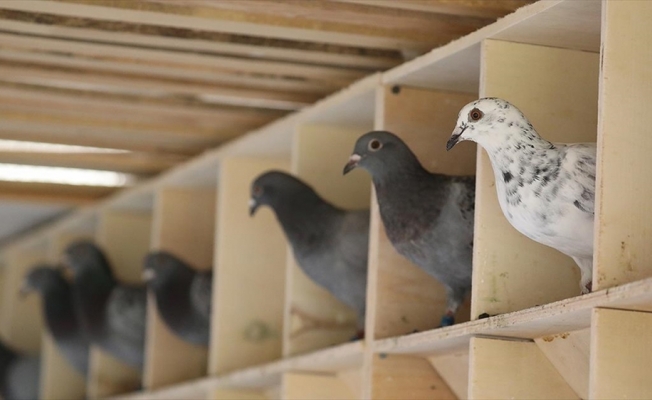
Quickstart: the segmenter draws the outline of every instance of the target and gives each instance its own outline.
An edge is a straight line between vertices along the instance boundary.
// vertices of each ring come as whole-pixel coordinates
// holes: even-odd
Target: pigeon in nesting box
[[[168,252],[159,251],[148,254],[144,262],[143,277],[155,297],[157,308],[160,316],[169,329],[186,342],[205,347],[209,345],[213,271],[198,271]]]
[[[39,398],[40,372],[41,363],[39,356],[30,356],[22,355],[11,349],[4,343],[0,340],[0,393],[5,400],[31,400]]]
[[[142,368],[144,360],[145,330],[146,324],[146,287],[142,285],[128,285],[117,281],[112,273],[108,260],[100,249],[91,242],[81,241],[70,245],[65,251],[66,265],[74,274],[73,295],[75,309],[84,332],[93,344],[127,364],[138,369]]]
[[[38,292],[42,299],[43,315],[46,327],[61,353],[80,374],[86,376],[88,371],[89,342],[83,332],[74,308],[72,286],[64,277],[61,270],[42,265],[34,268],[26,275],[21,288],[21,295],[24,296],[31,292]]]
[[[583,294],[590,291],[592,276],[593,232],[596,162],[596,144],[566,144],[552,143],[542,138],[521,111],[505,100],[494,98],[484,98],[468,104],[460,111],[456,127],[447,145],[449,150],[458,142],[468,140],[476,142],[487,151],[494,171],[499,203],[506,218],[518,231],[533,240],[556,249],[574,259],[581,271],[580,289]]]
[[[367,266],[369,231],[369,210],[345,211],[323,200],[309,185],[286,173],[278,171],[271,171],[261,175],[255,179],[251,186],[250,214],[253,215],[260,205],[267,205],[274,211],[292,247],[295,258],[301,269],[315,282],[333,294],[336,298],[356,311],[358,319],[359,338],[363,336],[366,294]]]
[[[343,170],[345,174],[357,167],[363,168],[371,174],[376,193],[380,213],[388,238],[398,252],[442,283],[447,290],[447,310],[441,321],[442,326],[453,325],[455,313],[471,288],[473,227],[475,190],[475,177],[461,177],[430,173],[424,169],[414,154],[400,138],[390,132],[372,131],[359,138],[349,161]]]

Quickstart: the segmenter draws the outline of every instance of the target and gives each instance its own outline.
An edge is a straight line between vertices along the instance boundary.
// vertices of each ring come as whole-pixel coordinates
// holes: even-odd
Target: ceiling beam
[[[54,184],[45,183],[17,182],[0,181],[0,200],[36,203],[57,204],[75,206],[89,205],[121,188],[111,187],[85,186]]]
[[[469,17],[491,18],[496,19],[512,12],[519,8],[536,1],[537,0],[400,0],[396,1],[378,0],[330,0],[336,2],[349,3],[362,5],[416,11],[420,12],[435,13],[450,15]]]

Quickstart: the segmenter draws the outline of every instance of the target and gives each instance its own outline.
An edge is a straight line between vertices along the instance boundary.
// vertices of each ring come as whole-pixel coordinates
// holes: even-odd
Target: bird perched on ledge
[[[278,171],[269,171],[258,176],[251,185],[250,212],[252,216],[261,205],[267,205],[274,211],[292,248],[296,260],[301,269],[316,283],[332,293],[336,298],[356,311],[358,318],[358,339],[363,336],[366,295],[368,245],[369,237],[369,210],[349,211],[340,209],[325,201],[309,186],[300,180],[286,173]]]
[[[443,284],[447,291],[447,310],[441,321],[442,326],[454,325],[454,315],[471,289],[472,271],[472,252],[475,188],[475,176],[461,177],[430,173],[423,168],[414,154],[400,138],[390,132],[372,131],[359,138],[349,161],[344,169],[344,174],[359,166],[371,174],[376,193],[381,217],[389,239],[397,251]]]
[[[171,330],[183,340],[196,345],[207,347],[209,343],[213,271],[198,271],[187,265],[184,261],[165,251],[157,251],[147,255],[144,262],[143,277],[147,283],[148,288],[154,293],[159,314],[167,326]]]
[[[574,259],[581,271],[580,289],[582,293],[588,293],[591,287],[592,273],[594,206],[596,167],[596,144],[568,144],[552,143],[540,137],[532,125],[520,110],[505,100],[494,98],[484,98],[468,104],[460,111],[455,129],[447,145],[448,151],[461,141],[468,140],[476,142],[487,151],[494,171],[499,203],[506,218],[518,231],[533,240],[556,249]]]

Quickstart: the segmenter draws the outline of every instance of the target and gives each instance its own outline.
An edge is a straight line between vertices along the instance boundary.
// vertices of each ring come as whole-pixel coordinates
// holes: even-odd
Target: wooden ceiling
[[[143,176],[155,174],[201,152],[312,103],[366,75],[389,68],[495,21],[532,0],[123,0],[0,0],[0,139],[90,146],[124,150],[128,152],[92,153],[20,152],[0,149],[0,163],[72,167],[125,172]],[[0,182],[0,198],[53,201],[78,204],[107,195],[112,189],[92,187],[71,188],[66,185]]]

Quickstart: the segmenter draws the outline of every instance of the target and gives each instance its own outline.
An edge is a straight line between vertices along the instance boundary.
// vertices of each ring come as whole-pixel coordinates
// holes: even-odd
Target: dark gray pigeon
[[[572,144],[552,143],[542,138],[519,109],[505,100],[494,98],[483,98],[468,104],[460,110],[456,128],[447,144],[448,151],[460,141],[470,140],[476,142],[486,150],[494,171],[496,187],[499,203],[506,218],[518,231],[535,241],[551,247],[573,258],[580,270],[581,276],[579,284],[581,293],[589,293],[592,287],[593,245],[596,169],[596,143],[578,143]]]
[[[155,295],[158,311],[165,324],[177,335],[184,340],[195,345],[208,346],[210,337],[211,304],[213,271],[200,272],[190,267],[183,261],[169,253],[162,251],[150,253],[145,259],[143,275],[148,287]]]
[[[62,276],[61,271],[47,266],[38,266],[30,271],[26,276],[21,289],[21,296],[31,292],[37,292],[42,296],[43,315],[47,328],[58,348],[71,365],[80,373],[86,376],[88,371],[89,341],[83,333],[74,308],[72,288],[69,282]]]
[[[0,341],[0,393],[4,400],[33,400],[39,398],[40,375],[40,358],[37,356],[28,356],[19,354]]]
[[[74,273],[73,296],[76,311],[84,331],[92,343],[126,363],[137,368],[143,368],[144,354],[146,319],[146,287],[142,285],[128,285],[116,282],[107,259],[101,250],[91,242],[82,241],[70,245],[66,250],[67,265]]]
[[[271,171],[261,175],[253,181],[251,188],[250,212],[252,216],[261,205],[267,205],[274,211],[292,247],[295,258],[299,266],[313,281],[327,290],[338,299],[356,311],[358,318],[359,338],[363,336],[366,295],[367,265],[369,232],[369,210],[350,211],[342,210],[323,200],[312,188],[293,176],[279,171]]]
[[[472,255],[475,185],[475,176],[461,177],[430,173],[423,168],[416,157],[400,138],[390,132],[374,131],[361,136],[356,143],[352,155],[344,170],[344,175],[358,166],[370,172],[375,188],[381,217],[389,239],[398,252],[445,285],[447,292],[447,310],[440,325],[445,326],[454,324],[454,315],[471,288],[472,274]]]

